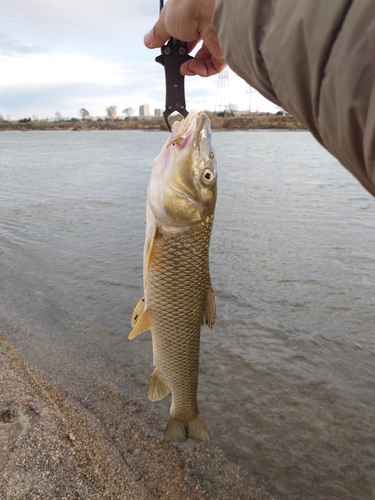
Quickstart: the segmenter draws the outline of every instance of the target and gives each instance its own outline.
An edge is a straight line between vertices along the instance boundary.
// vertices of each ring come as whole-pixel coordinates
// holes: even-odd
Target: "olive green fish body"
[[[209,216],[202,222],[195,225],[182,234],[172,235],[164,234],[161,230],[154,241],[146,291],[146,302],[151,318],[154,358],[154,363],[159,374],[172,391],[172,400],[171,417],[183,422],[190,422],[199,416],[197,396],[199,361],[200,329],[205,320],[207,298],[212,291],[209,273],[208,252],[213,216]]]
[[[154,364],[155,368],[148,386],[148,397],[154,401],[160,400],[172,392],[172,402],[169,421],[165,433],[166,441],[181,441],[191,438],[209,441],[210,433],[200,416],[197,401],[199,362],[200,330],[203,323],[212,328],[215,321],[215,302],[209,272],[209,248],[216,198],[216,173],[214,155],[212,151],[209,119],[206,115],[191,112],[180,124],[175,123],[172,128],[172,134],[154,163],[148,190],[146,220],[146,237],[144,253],[144,298],[139,301],[133,313],[132,322],[133,329],[129,335],[130,340],[150,328],[152,333]]]

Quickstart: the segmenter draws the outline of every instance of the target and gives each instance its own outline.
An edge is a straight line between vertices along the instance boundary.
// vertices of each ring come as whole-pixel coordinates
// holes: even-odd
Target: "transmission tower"
[[[215,106],[215,113],[221,112],[225,112],[230,109],[229,96],[229,77],[228,68],[226,68],[218,75],[217,92]]]
[[[246,82],[245,91],[245,98],[244,109],[244,113],[249,114],[258,113],[257,105],[256,100],[256,93],[255,89],[248,84]]]

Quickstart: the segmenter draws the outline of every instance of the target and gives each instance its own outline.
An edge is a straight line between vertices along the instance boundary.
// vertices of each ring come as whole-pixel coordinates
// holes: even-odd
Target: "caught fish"
[[[154,161],[148,189],[146,217],[146,235],[144,251],[144,298],[140,300],[134,311],[131,322],[133,329],[129,335],[129,340],[151,328],[154,360],[154,369],[148,385],[147,395],[151,401],[161,400],[171,392],[172,398],[169,421],[165,431],[165,440],[170,441],[184,441],[188,438],[206,441],[210,440],[210,433],[200,415],[197,402],[200,336],[201,325],[205,324],[212,328],[216,314],[215,301],[209,271],[209,245],[215,210],[217,183],[216,161],[212,150],[210,122],[206,114],[193,111],[182,121],[174,123],[169,138]]]

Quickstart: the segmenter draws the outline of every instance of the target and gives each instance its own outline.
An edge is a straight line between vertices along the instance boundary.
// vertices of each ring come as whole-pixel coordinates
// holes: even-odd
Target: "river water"
[[[199,400],[201,412],[212,433],[212,440],[232,459],[273,485],[276,496],[287,498],[342,499],[375,499],[375,201],[307,132],[242,131],[213,133],[219,175],[218,198],[210,255],[212,280],[217,302],[217,321],[213,330],[202,328]],[[107,359],[108,377],[120,367],[132,376],[135,384],[146,385],[152,370],[151,342],[149,332],[128,342],[129,317],[142,292],[142,260],[146,190],[152,162],[168,135],[164,132],[123,131],[57,132],[2,132],[0,138],[0,325],[35,364],[46,370],[53,380],[65,363],[63,349],[53,358],[57,346],[68,345],[71,352],[84,350],[86,367],[97,356]],[[65,377],[65,390],[69,390],[73,377]],[[161,409],[166,423],[168,403]],[[38,331],[48,332],[48,336],[38,337]]]

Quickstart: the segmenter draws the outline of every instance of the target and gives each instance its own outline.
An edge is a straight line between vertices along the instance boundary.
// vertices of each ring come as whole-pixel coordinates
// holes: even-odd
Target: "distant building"
[[[139,107],[139,116],[150,116],[149,107],[149,105],[148,104],[144,104]]]
[[[155,109],[154,112],[154,116],[158,117],[162,116],[162,110],[160,109]]]

